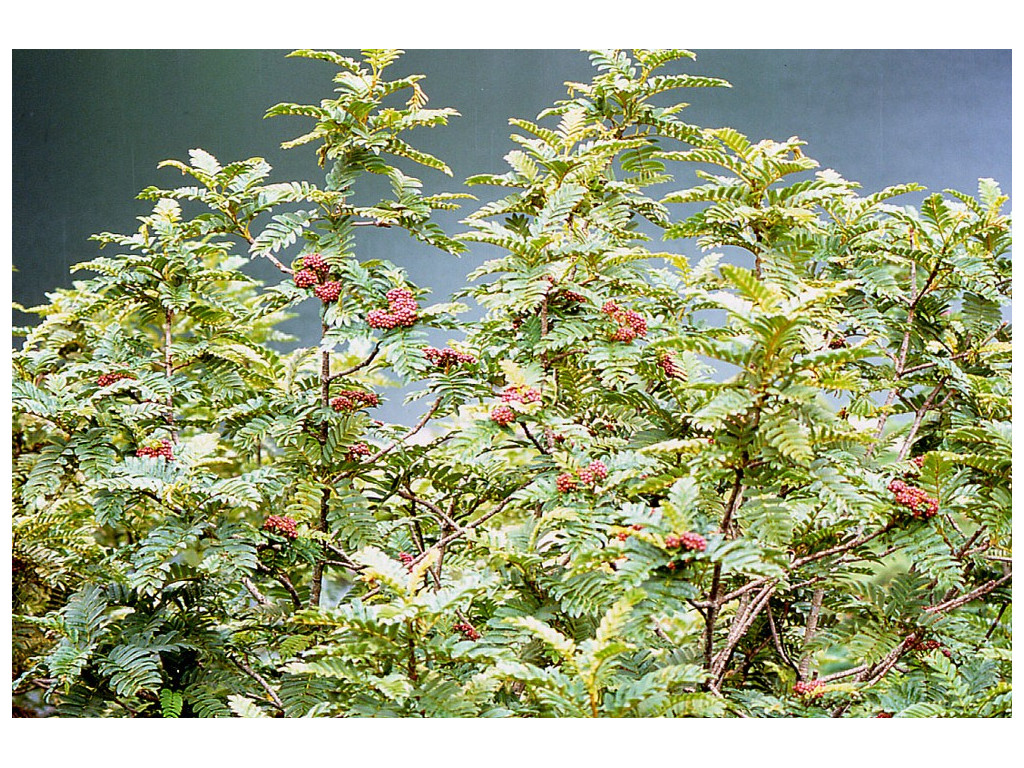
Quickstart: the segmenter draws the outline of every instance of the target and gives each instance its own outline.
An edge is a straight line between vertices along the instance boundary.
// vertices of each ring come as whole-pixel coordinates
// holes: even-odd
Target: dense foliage
[[[687,50],[592,52],[595,75],[532,121],[517,118],[507,171],[467,179],[503,194],[467,215],[464,233],[444,233],[430,214],[457,206],[466,193],[427,194],[411,169],[450,171],[406,140],[412,128],[443,126],[455,110],[427,108],[420,76],[385,79],[400,51],[372,51],[356,60],[327,51],[296,51],[336,67],[334,95],[317,105],[279,104],[267,112],[313,126],[286,146],[315,145],[325,182],[274,182],[260,157],[223,164],[202,149],[163,164],[187,177],[186,186],[141,192],[154,206],[135,233],[96,235],[107,254],[79,266],[95,276],[53,293],[13,357],[13,546],[15,705],[18,712],[73,716],[848,717],[1009,716],[1011,699],[1011,331],[1002,314],[1010,295],[1010,221],[996,182],[981,180],[976,197],[956,191],[926,195],[918,208],[896,204],[913,183],[870,194],[807,157],[799,140],[753,142],[733,130],[685,124],[675,92],[729,84],[684,73]],[[359,259],[358,237],[393,227],[451,254],[472,242],[496,255],[475,271],[459,302],[432,304],[394,263]],[[372,417],[386,384],[412,386],[416,424],[386,425]],[[293,345],[275,326],[301,301],[321,306],[323,336]],[[709,253],[698,259],[647,248],[657,232]],[[267,287],[245,275],[250,258],[270,259],[283,277]],[[377,203],[358,205],[377,177],[391,188]],[[450,347],[427,347],[428,327],[450,331]],[[457,321],[473,301],[481,319]]]

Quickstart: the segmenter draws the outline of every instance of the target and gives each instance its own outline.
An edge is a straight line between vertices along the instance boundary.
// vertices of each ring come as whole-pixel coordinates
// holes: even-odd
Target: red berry
[[[587,469],[598,479],[605,479],[608,475],[608,470],[606,465],[600,460],[596,460],[591,462]]]
[[[140,457],[159,458],[163,458],[169,461],[174,461],[173,450],[173,446],[170,440],[164,439],[157,444],[139,447],[136,452],[136,456]]]
[[[340,282],[332,281],[317,286],[314,290],[314,295],[321,299],[325,303],[331,303],[337,300],[341,293],[342,287]]]
[[[411,291],[403,288],[393,288],[386,293],[386,298],[389,304],[389,311],[377,309],[370,311],[367,316],[367,323],[374,328],[388,329],[414,325],[418,317],[418,305]]]
[[[680,542],[681,546],[688,550],[702,552],[706,549],[707,543],[703,536],[693,532],[687,532],[680,535]]]
[[[561,473],[556,479],[556,488],[559,493],[567,493],[577,488],[577,481],[575,477],[568,473]]]
[[[506,405],[499,405],[493,409],[490,415],[490,419],[502,426],[504,426],[515,421],[516,415],[514,411]]]
[[[460,352],[451,348],[439,349],[431,347],[426,347],[423,351],[428,361],[437,367],[447,371],[453,367],[465,364],[472,364],[476,362],[475,358],[468,354]]]
[[[601,312],[609,315],[614,314],[620,311],[620,307],[613,301],[609,300],[602,305]]]
[[[320,253],[311,253],[302,257],[302,269],[323,274],[328,273],[330,268],[326,261]]]
[[[373,309],[367,315],[366,320],[370,327],[380,329],[389,329],[395,327],[396,324],[393,317],[386,311],[379,309]]]
[[[639,314],[632,310],[628,310],[624,314],[622,319],[627,326],[639,337],[645,337],[648,329],[646,320]]]
[[[453,625],[453,629],[462,633],[466,639],[474,641],[480,638],[480,633],[468,623],[460,622]]]
[[[377,407],[380,403],[380,399],[377,393],[357,390],[343,390],[334,398],[329,403],[335,411],[342,412],[351,412],[366,407]]]
[[[296,285],[301,288],[309,288],[318,283],[317,275],[313,271],[306,269],[302,269],[295,272],[293,278]]]
[[[673,533],[674,534],[668,534],[665,538],[665,547],[671,549],[679,548],[682,544],[681,537]]]
[[[294,540],[298,536],[295,519],[285,516],[269,515],[265,520],[262,526],[263,530]]]
[[[636,337],[636,335],[632,328],[625,326],[621,326],[611,335],[611,340],[625,343],[632,342]]]
[[[669,353],[663,353],[658,356],[658,364],[664,374],[667,378],[686,379],[685,372],[677,363],[673,355]]]
[[[370,447],[365,443],[360,442],[350,446],[345,457],[350,461],[357,461],[362,457],[368,456],[370,453]]]
[[[794,684],[793,689],[795,693],[805,698],[816,699],[824,695],[824,683],[819,680],[812,680],[810,681],[799,681]]]
[[[893,714],[885,711],[881,711],[874,717],[879,718],[892,718]]]
[[[888,489],[894,496],[897,503],[908,508],[914,517],[922,519],[928,519],[935,516],[938,512],[939,507],[937,499],[931,497],[921,489],[907,484],[903,480],[893,479],[888,485]]]
[[[536,389],[523,385],[508,386],[501,396],[503,402],[507,403],[514,402],[526,403],[539,402],[541,399],[541,393]]]
[[[111,373],[102,374],[97,380],[97,385],[102,388],[110,385],[120,380],[129,379],[133,380],[136,378],[133,374],[122,372],[109,372]]]

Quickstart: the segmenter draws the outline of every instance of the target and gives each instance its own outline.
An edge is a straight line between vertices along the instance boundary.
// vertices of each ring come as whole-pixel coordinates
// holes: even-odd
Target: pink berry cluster
[[[463,634],[466,639],[474,641],[479,639],[481,635],[473,626],[465,622],[460,622],[453,625],[453,629]]]
[[[399,560],[405,565],[407,569],[411,571],[413,566],[412,565],[415,558],[410,554],[406,552],[400,552],[398,555]]]
[[[334,303],[340,296],[342,288],[341,283],[336,281],[330,281],[314,287],[314,295],[326,304]]]
[[[921,489],[910,485],[902,480],[894,479],[888,485],[888,489],[894,496],[897,503],[910,509],[914,517],[922,519],[928,519],[936,515],[939,507],[937,499],[929,496]]]
[[[370,448],[366,443],[360,442],[350,446],[346,454],[347,461],[357,461],[370,454]]]
[[[607,466],[601,460],[594,460],[589,465],[578,472],[579,479],[584,485],[593,486],[600,480],[607,478],[608,474]]]
[[[295,520],[286,516],[270,515],[263,522],[262,529],[270,533],[276,534],[291,539],[295,539],[298,535]]]
[[[394,288],[385,293],[390,308],[386,311],[381,309],[370,310],[366,319],[370,327],[380,329],[390,329],[398,327],[406,327],[414,325],[418,317],[419,306],[411,291],[403,288]]]
[[[611,339],[615,341],[628,343],[639,337],[645,337],[648,329],[646,320],[639,314],[632,310],[625,310],[613,301],[607,301],[602,307],[601,311],[617,323],[618,327],[613,333]]]
[[[799,681],[794,684],[793,689],[794,693],[805,698],[813,699],[817,699],[823,696],[825,684],[819,680],[811,680],[809,681]]]
[[[97,381],[97,386],[102,387],[108,386],[120,380],[137,378],[133,374],[122,372],[111,372],[100,375]]]
[[[680,367],[672,353],[665,353],[659,354],[657,363],[659,367],[667,378],[685,379],[686,375],[684,370]]]
[[[301,288],[314,288],[314,294],[325,303],[333,303],[339,298],[342,288],[341,283],[336,281],[328,280],[330,267],[320,253],[314,253],[303,256],[300,260],[299,269],[294,272],[293,279],[296,285]]]
[[[578,482],[575,476],[569,473],[561,473],[556,479],[556,490],[560,493],[567,493],[576,489]]]
[[[893,714],[885,711],[881,711],[875,715],[875,718],[893,718]]]
[[[431,364],[446,371],[454,367],[465,364],[472,364],[476,362],[475,358],[471,355],[457,351],[449,347],[444,349],[439,349],[432,347],[427,347],[422,350],[426,358]]]
[[[924,455],[915,457],[910,460],[913,465],[918,469],[922,469],[924,461]]]
[[[501,426],[506,426],[516,420],[516,413],[507,405],[497,405],[491,412],[490,419]]]
[[[579,484],[592,487],[596,485],[599,480],[605,479],[608,475],[607,466],[601,460],[594,460],[587,466],[577,471],[576,475],[567,472],[559,475],[556,479],[556,490],[560,493],[566,493],[576,490]]]
[[[694,532],[685,532],[681,534],[670,533],[665,538],[665,547],[671,549],[682,548],[691,551],[696,551],[701,552],[705,551],[707,544],[706,539],[702,536]]]
[[[356,390],[342,390],[337,396],[330,400],[330,405],[335,411],[342,412],[352,412],[364,407],[377,407],[380,403],[380,398],[376,393],[372,392]]]
[[[565,290],[560,291],[556,297],[570,303],[583,303],[587,301],[587,298],[583,295],[577,292],[565,289]]]
[[[517,402],[526,404],[527,403],[539,402],[541,399],[541,393],[537,390],[531,387],[524,385],[514,385],[506,388],[501,397],[503,403]]]
[[[174,461],[173,450],[173,446],[170,440],[164,439],[157,444],[139,447],[136,452],[136,456],[140,457],[159,458],[163,458],[169,461]]]
[[[942,647],[942,642],[933,639],[925,640],[916,638],[912,635],[905,640],[906,650],[913,652],[926,652],[937,649]],[[942,649],[943,654],[949,657],[953,654],[947,649]]]

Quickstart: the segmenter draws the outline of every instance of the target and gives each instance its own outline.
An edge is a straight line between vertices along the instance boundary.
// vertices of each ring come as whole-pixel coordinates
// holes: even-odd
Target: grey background
[[[29,306],[45,301],[45,291],[70,284],[69,266],[99,254],[88,235],[102,231],[133,232],[151,205],[133,198],[145,185],[175,186],[185,182],[176,170],[155,168],[166,157],[187,160],[189,148],[202,147],[224,162],[260,155],[275,167],[273,181],[300,179],[323,182],[311,146],[285,151],[278,144],[307,131],[311,122],[301,118],[261,119],[266,109],[278,102],[314,103],[331,95],[334,67],[324,62],[285,57],[286,51],[242,50],[21,50],[13,52],[13,300]],[[697,50],[698,60],[678,65],[677,70],[726,78],[732,89],[692,89],[683,96],[691,105],[680,118],[706,127],[731,126],[755,140],[798,136],[808,142],[805,153],[862,185],[865,194],[895,183],[916,181],[935,191],[951,187],[974,193],[979,177],[994,177],[1008,194],[1011,190],[1011,55],[1009,50]],[[464,191],[462,180],[473,173],[507,171],[502,156],[513,148],[508,117],[536,118],[537,113],[565,95],[564,80],[589,81],[592,70],[585,52],[556,50],[410,50],[388,71],[394,76],[422,72],[430,107],[454,106],[462,115],[444,128],[418,130],[409,137],[414,146],[440,156],[452,167],[453,179],[426,168],[413,171],[428,191]],[[498,250],[480,245],[458,259],[425,247],[398,231],[360,230],[362,255],[388,258],[407,268],[414,282],[431,287],[439,301],[463,284],[465,274]],[[320,330],[312,300],[284,327],[306,344],[314,344]],[[468,200],[464,213],[440,214],[438,221],[451,235],[462,230],[458,220],[478,204]],[[267,264],[256,262],[250,272],[273,283],[282,277]],[[393,397],[382,418],[404,421],[398,398]],[[692,171],[680,167],[673,189],[693,183]],[[653,246],[698,255],[694,243]],[[483,200],[497,196],[497,190],[478,186],[471,191]],[[32,319],[15,311],[15,325]]]

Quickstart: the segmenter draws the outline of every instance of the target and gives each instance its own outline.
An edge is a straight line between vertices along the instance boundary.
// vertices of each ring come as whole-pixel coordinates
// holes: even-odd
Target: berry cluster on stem
[[[598,481],[607,478],[608,470],[603,461],[594,460],[587,466],[577,471],[575,475],[568,473],[563,473],[556,478],[556,489],[561,493],[567,493],[576,489],[581,482],[584,486],[594,487]]]
[[[412,292],[403,288],[393,288],[386,293],[386,298],[389,306],[388,310],[376,309],[369,311],[366,320],[370,327],[378,329],[390,329],[398,327],[408,327],[414,325],[418,317],[419,306]]]
[[[380,398],[376,393],[372,392],[356,390],[342,390],[337,396],[330,400],[330,405],[335,411],[342,412],[352,412],[365,407],[377,407],[380,403]]]
[[[794,684],[793,689],[794,693],[807,699],[816,699],[821,698],[824,694],[825,684],[821,681],[816,679],[808,681],[799,681]]]
[[[525,404],[541,401],[541,393],[537,390],[531,387],[524,385],[513,385],[506,388],[501,397],[503,403],[509,403],[516,402]]]
[[[939,507],[938,500],[925,493],[922,489],[910,485],[902,480],[894,479],[888,485],[888,489],[894,496],[896,502],[909,509],[914,517],[921,519],[928,519],[935,516],[938,512]]]
[[[647,321],[638,313],[632,310],[625,310],[613,301],[607,301],[602,307],[601,311],[612,319],[618,326],[611,336],[611,340],[625,343],[632,342],[635,338],[647,336]]]
[[[915,638],[912,634],[905,642],[906,650],[913,652],[926,652],[940,648],[942,648],[942,653],[948,657],[952,657],[952,653],[947,649],[942,647],[943,644],[938,640],[932,639],[927,640]]]
[[[657,364],[667,378],[673,379],[686,379],[685,371],[679,365],[674,356],[670,353],[666,352],[658,355]]]
[[[406,566],[407,570],[412,570],[412,564],[415,558],[410,554],[403,551],[398,554],[399,560]]]
[[[298,535],[295,520],[287,516],[271,515],[264,520],[262,529],[270,533],[282,536],[289,539],[295,539]]]
[[[362,458],[368,456],[370,453],[370,448],[366,443],[360,442],[350,446],[346,454],[347,461],[358,461]]]
[[[340,296],[342,287],[340,282],[334,281],[330,281],[317,286],[314,290],[314,295],[318,298],[320,298],[323,303],[328,304],[335,302]]]
[[[130,379],[134,380],[136,378],[133,374],[124,372],[111,372],[100,375],[97,381],[97,386],[102,388],[110,385],[118,381],[126,379]]]
[[[491,412],[490,419],[501,426],[506,426],[516,420],[516,414],[508,405],[497,405]]]
[[[313,288],[314,295],[326,304],[335,302],[341,294],[342,286],[340,282],[326,279],[330,276],[330,266],[320,253],[312,253],[299,258],[298,268],[292,276],[296,286],[304,289]]]
[[[707,544],[706,539],[702,536],[694,532],[685,532],[681,534],[672,533],[665,537],[665,547],[671,549],[683,548],[689,551],[694,551],[701,552],[705,551]]]
[[[457,351],[449,347],[443,349],[439,349],[432,347],[427,347],[422,350],[426,358],[431,364],[446,371],[454,367],[461,365],[469,365],[476,362],[475,358],[471,355]]]
[[[164,439],[155,445],[147,445],[139,447],[136,452],[137,457],[164,458],[168,461],[174,461],[173,450],[173,445],[169,439]]]
[[[465,622],[460,622],[453,625],[453,630],[460,632],[468,640],[474,641],[479,639],[481,635],[473,626]]]

